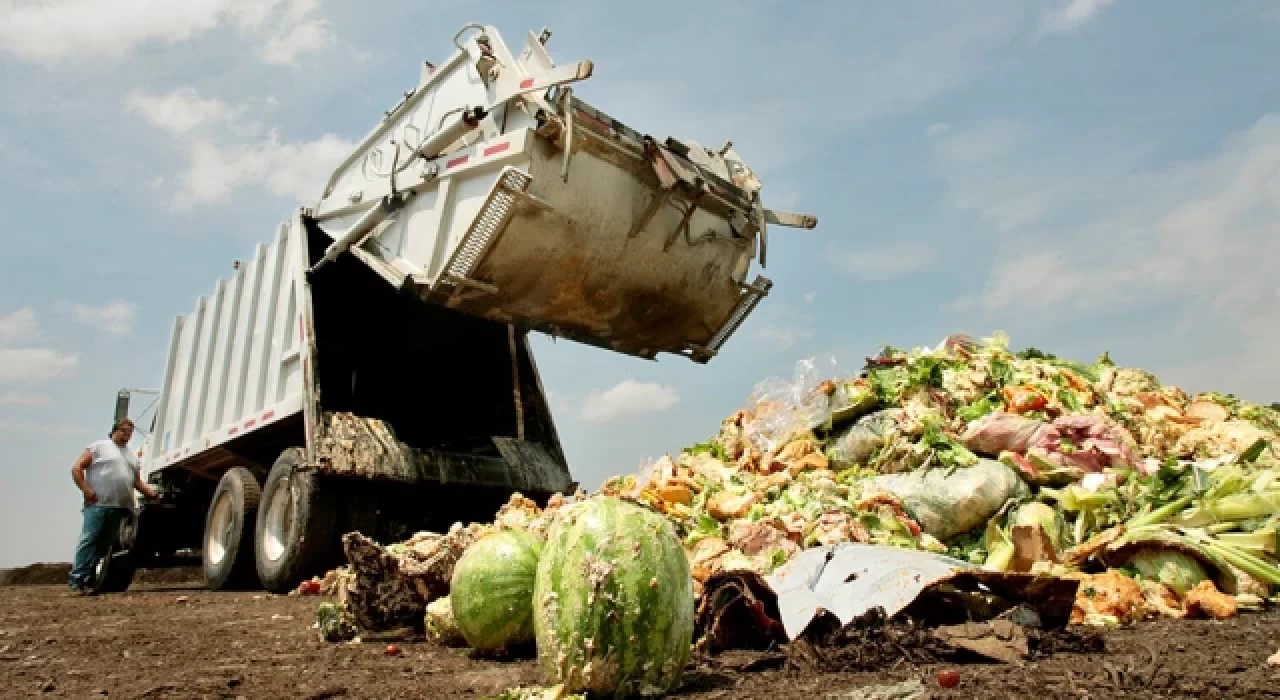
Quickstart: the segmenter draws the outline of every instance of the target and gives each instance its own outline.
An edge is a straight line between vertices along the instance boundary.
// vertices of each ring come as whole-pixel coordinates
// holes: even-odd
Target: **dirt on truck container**
[[[486,519],[515,492],[539,499],[575,489],[527,338],[534,331],[649,360],[665,352],[703,363],[712,360],[773,284],[750,268],[766,263],[768,226],[814,228],[813,216],[769,210],[761,198],[762,184],[729,142],[716,149],[641,133],[576,97],[573,87],[595,72],[590,60],[556,66],[545,49],[551,32],[529,33],[518,54],[511,51],[495,27],[471,24],[454,35],[455,50],[442,64],[423,63],[417,85],[386,111],[357,147],[336,167],[316,202],[295,212],[188,313],[175,319],[155,415],[141,447],[143,467],[162,495],[123,526],[98,582],[98,590],[124,590],[138,569],[199,562],[210,589],[260,587],[282,592],[340,560],[339,533],[357,531],[385,542],[461,520]]]

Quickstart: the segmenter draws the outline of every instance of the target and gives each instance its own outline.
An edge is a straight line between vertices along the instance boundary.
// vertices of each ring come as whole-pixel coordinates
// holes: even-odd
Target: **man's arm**
[[[88,485],[85,479],[85,471],[92,463],[93,457],[89,449],[85,449],[74,464],[71,470],[73,480],[84,495],[85,503],[92,504],[97,501],[97,495]]]
[[[134,484],[135,488],[151,499],[156,499],[158,496],[156,491],[142,480],[140,470],[135,470],[135,480]]]

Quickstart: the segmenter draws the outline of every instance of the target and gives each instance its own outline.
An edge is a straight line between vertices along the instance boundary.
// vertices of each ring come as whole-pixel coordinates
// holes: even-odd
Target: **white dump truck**
[[[550,32],[530,33],[519,53],[512,53],[495,27],[469,24],[454,36],[456,51],[440,65],[423,64],[417,86],[403,95],[331,175],[313,205],[297,210],[261,245],[174,324],[153,421],[138,426],[144,472],[161,495],[125,525],[98,574],[99,591],[123,591],[138,568],[201,562],[209,588],[247,587],[282,592],[342,561],[340,534],[355,529],[385,542],[459,521],[487,520],[514,491],[538,499],[575,489],[526,337],[535,331],[646,359],[668,352],[703,364],[713,357],[772,287],[768,278],[749,275],[754,261],[765,266],[768,226],[814,228],[815,217],[766,209],[757,178],[728,143],[716,149],[641,133],[576,98],[572,87],[594,72],[590,60],[557,67],[545,48]],[[116,415],[128,414],[130,391],[117,398]]]

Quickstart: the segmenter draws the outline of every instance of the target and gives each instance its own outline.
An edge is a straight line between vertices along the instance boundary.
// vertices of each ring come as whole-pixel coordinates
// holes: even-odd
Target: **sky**
[[[816,230],[772,228],[766,274],[776,285],[767,299],[708,366],[669,355],[652,362],[538,336],[534,348],[574,476],[587,488],[710,436],[765,378],[790,378],[808,357],[853,373],[880,346],[933,346],[950,333],[1008,331],[1014,343],[1089,361],[1105,350],[1120,364],[1143,367],[1191,391],[1219,390],[1264,403],[1280,400],[1280,277],[1280,8],[1271,0],[1030,0],[653,3],[625,14],[605,3],[383,1],[375,12],[337,0],[0,0],[0,448],[0,566],[71,559],[79,524],[79,498],[68,469],[86,443],[107,435],[117,388],[159,386],[174,316],[185,313],[298,206],[315,201],[329,172],[417,79],[421,62],[447,59],[453,34],[468,21],[493,24],[517,47],[528,30],[552,29],[548,50],[559,63],[592,59],[596,72],[574,94],[640,131],[718,145],[728,139],[763,179],[765,206],[817,215]]]

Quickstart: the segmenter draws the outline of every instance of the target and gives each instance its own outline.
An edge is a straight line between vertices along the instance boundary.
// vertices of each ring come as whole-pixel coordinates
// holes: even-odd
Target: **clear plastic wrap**
[[[808,358],[797,363],[793,379],[789,381],[778,377],[767,379],[756,385],[749,399],[752,415],[744,425],[744,438],[763,455],[773,454],[798,434],[814,430],[828,423],[831,416],[831,398],[824,383],[838,376],[838,368],[834,357],[827,356],[822,358]]]

